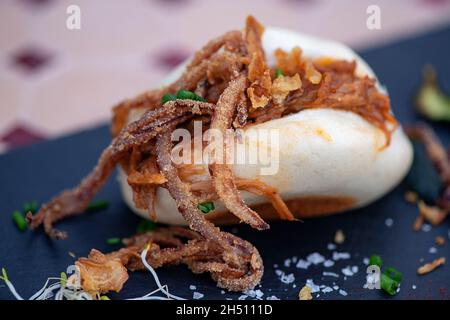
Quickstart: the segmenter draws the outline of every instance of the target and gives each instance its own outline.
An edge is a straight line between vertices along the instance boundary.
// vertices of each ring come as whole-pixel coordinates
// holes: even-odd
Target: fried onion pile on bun
[[[216,225],[236,221],[246,223],[258,230],[269,229],[268,219],[292,220],[328,214],[363,206],[380,197],[394,187],[408,171],[412,158],[411,146],[391,111],[389,98],[368,65],[350,49],[342,45],[275,28],[265,29],[250,15],[243,31],[231,31],[209,42],[190,59],[170,74],[162,86],[125,101],[114,108],[111,143],[102,153],[95,168],[75,188],[64,191],[42,206],[36,215],[27,214],[31,229],[42,225],[51,238],[62,239],[68,235],[52,227],[55,222],[72,215],[82,213],[116,167],[120,167],[119,180],[125,200],[132,210],[146,218],[172,225],[186,225],[190,228],[164,227],[124,240],[125,248],[105,255],[96,251],[76,262],[80,268],[83,288],[94,293],[120,290],[128,277],[127,270],[140,270],[146,268],[139,256],[154,268],[169,264],[184,263],[195,273],[209,272],[220,287],[235,291],[248,290],[259,283],[263,273],[263,263],[258,250],[248,242],[219,229]],[[174,163],[172,155],[174,150],[173,133],[179,129],[193,133],[197,122],[225,137],[229,132],[245,146],[277,156],[276,169],[268,174],[264,163]],[[278,132],[279,144],[267,144],[263,136],[250,134],[255,128]],[[208,154],[213,161],[219,152],[228,153],[228,145],[221,141],[215,151]],[[195,153],[196,148],[211,147],[211,141],[196,146],[189,140],[183,142]]]

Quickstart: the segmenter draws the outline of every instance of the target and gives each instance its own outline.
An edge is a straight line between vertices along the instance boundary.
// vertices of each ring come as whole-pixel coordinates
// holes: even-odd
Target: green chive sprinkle
[[[5,281],[9,280],[8,279],[7,273],[5,268],[3,266],[2,269],[2,276],[1,278]]]
[[[276,68],[275,73],[275,77],[277,78],[281,76],[285,76],[284,75],[283,71],[279,68]]]
[[[205,99],[191,91],[185,90],[179,90],[176,94],[176,98],[179,99],[188,99],[198,101],[205,101]]]
[[[386,268],[386,269],[384,272],[385,276],[386,275],[393,280],[399,283],[402,281],[402,273],[401,273],[397,270],[395,268],[389,267],[390,268]]]
[[[153,222],[148,220],[142,219],[139,223],[137,227],[137,233],[144,233],[148,231],[154,230],[156,228],[156,224]]]
[[[100,201],[91,202],[88,206],[86,210],[86,211],[90,212],[103,210],[107,208],[109,206],[109,202],[105,200],[98,200]]]
[[[161,102],[164,105],[166,102],[176,100],[177,97],[175,95],[171,94],[166,94],[162,97]]]
[[[101,295],[103,296],[100,296],[100,300],[112,300],[110,298],[105,295]]]
[[[60,283],[61,287],[65,287],[67,282],[67,276],[65,272],[61,272],[60,275]]]
[[[380,278],[381,278],[381,287],[384,291],[390,295],[395,295],[399,286],[399,282],[396,281],[390,278],[390,277],[383,273]]]
[[[383,263],[383,262],[380,256],[378,255],[372,255],[369,260],[369,265],[376,265],[381,268]]]
[[[36,201],[32,201],[30,202],[26,202],[23,207],[23,213],[25,214],[29,212],[31,212],[33,214],[37,212],[38,208],[38,203]]]
[[[12,219],[16,225],[18,229],[22,232],[24,232],[27,228],[27,223],[24,216],[20,211],[16,210],[17,211],[14,211],[12,215]]]
[[[214,203],[212,202],[205,202],[198,204],[198,206],[197,206],[200,211],[206,214],[215,209]]]
[[[122,240],[120,239],[122,238],[115,237],[113,238],[106,239],[108,240],[106,241],[108,245],[115,245],[120,244]]]

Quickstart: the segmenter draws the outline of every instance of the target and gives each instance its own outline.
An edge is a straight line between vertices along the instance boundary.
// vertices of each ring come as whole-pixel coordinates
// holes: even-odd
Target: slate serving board
[[[393,192],[366,208],[325,218],[307,220],[302,223],[272,222],[270,231],[257,232],[242,224],[234,229],[238,235],[251,242],[260,250],[265,263],[265,271],[261,289],[265,298],[274,295],[281,299],[297,299],[299,289],[305,284],[306,279],[313,279],[316,284],[337,285],[348,293],[345,297],[337,291],[313,296],[317,299],[378,299],[391,298],[376,290],[362,289],[365,279],[365,267],[362,259],[374,253],[380,254],[387,265],[395,267],[405,275],[400,292],[392,299],[450,299],[450,266],[445,266],[423,277],[417,277],[416,272],[421,257],[428,261],[442,255],[450,261],[448,233],[450,226],[448,221],[428,232],[413,232],[411,227],[418,210],[403,201],[404,186],[400,185]],[[106,238],[123,237],[133,234],[139,219],[129,211],[122,201],[114,175],[96,198],[110,200],[110,207],[103,212],[91,213],[61,221],[58,227],[69,232],[70,238],[64,241],[51,241],[41,231],[20,233],[11,222],[11,213],[28,200],[46,201],[61,190],[75,185],[93,166],[102,149],[110,141],[107,125],[55,140],[38,144],[0,156],[0,265],[7,268],[9,277],[23,296],[27,297],[40,288],[47,276],[56,276],[74,261],[68,251],[84,257],[93,247],[106,252],[116,248],[105,243]],[[381,81],[388,88],[392,101],[392,109],[403,124],[412,123],[420,119],[412,110],[412,98],[420,81],[421,67],[428,62],[434,64],[439,72],[439,79],[446,91],[450,93],[450,26],[422,36],[370,50],[361,53],[373,68]],[[238,298],[241,294],[222,293],[208,275],[194,275],[184,266],[161,268],[158,273],[163,283],[167,283],[172,293],[191,299],[193,292],[188,285],[195,285],[198,291],[210,299]],[[338,261],[333,267],[325,268],[321,265],[311,266],[306,270],[283,266],[284,259],[295,256],[305,259],[308,254],[317,252],[329,259],[333,253],[327,247],[337,229],[342,229],[346,236],[345,244],[338,246],[337,251],[351,253],[351,259]],[[110,294],[111,298],[126,298],[140,296],[156,288],[148,273],[133,273],[120,294]],[[444,124],[432,124],[445,145],[450,145],[450,127]],[[282,283],[276,274],[274,264],[287,274],[293,273],[295,280],[292,284]],[[345,280],[341,270],[349,265],[359,267],[359,272]],[[443,247],[438,247],[433,243],[436,235],[443,235],[448,243]],[[9,291],[4,287],[0,287],[0,299],[12,299]],[[340,278],[323,276],[322,271],[337,272]],[[390,217],[394,222],[393,227],[386,227],[385,222]],[[438,252],[433,254],[428,251],[431,246],[437,247]]]

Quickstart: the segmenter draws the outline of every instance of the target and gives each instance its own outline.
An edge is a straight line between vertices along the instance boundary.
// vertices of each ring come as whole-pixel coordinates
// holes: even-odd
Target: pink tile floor
[[[111,105],[153,87],[169,69],[184,59],[207,40],[228,30],[242,27],[246,15],[251,13],[267,25],[280,26],[344,42],[357,49],[369,47],[422,33],[450,22],[450,0],[444,0],[224,0],[220,1],[204,0],[70,0],[0,0],[0,153],[14,148],[83,129],[109,120]],[[366,9],[372,3],[381,8],[381,30],[368,30],[366,26]],[[81,8],[81,30],[66,29],[66,8],[73,3]]]

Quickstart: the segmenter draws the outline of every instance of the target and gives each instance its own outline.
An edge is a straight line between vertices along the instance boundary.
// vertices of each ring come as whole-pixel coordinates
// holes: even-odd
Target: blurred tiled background
[[[0,0],[0,153],[12,148],[86,128],[109,119],[111,106],[123,99],[132,96],[152,87],[170,69],[211,38],[231,29],[240,28],[247,14],[252,13],[265,24],[284,27],[344,42],[357,49],[361,49],[421,33],[440,26],[450,24],[450,0],[444,0],[191,0]],[[381,7],[381,30],[367,30],[366,25],[366,9],[371,3]],[[81,8],[81,30],[66,29],[67,7],[74,4]]]

